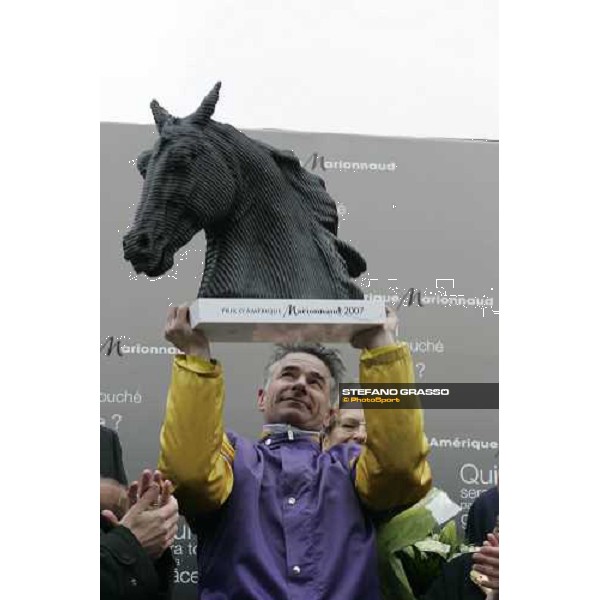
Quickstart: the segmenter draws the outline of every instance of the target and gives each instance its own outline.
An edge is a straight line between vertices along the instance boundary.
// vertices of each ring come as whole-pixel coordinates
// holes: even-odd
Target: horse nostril
[[[150,240],[148,234],[144,233],[142,233],[138,236],[138,240],[137,240],[139,248],[143,250],[147,249],[150,245]]]

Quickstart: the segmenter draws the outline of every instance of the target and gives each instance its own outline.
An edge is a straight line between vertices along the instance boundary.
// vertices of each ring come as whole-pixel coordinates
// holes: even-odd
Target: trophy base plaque
[[[347,342],[360,331],[384,324],[386,317],[384,302],[360,300],[279,299],[199,298],[190,305],[190,320],[192,328],[201,328],[213,342],[253,342],[286,343],[301,341],[338,343]]]

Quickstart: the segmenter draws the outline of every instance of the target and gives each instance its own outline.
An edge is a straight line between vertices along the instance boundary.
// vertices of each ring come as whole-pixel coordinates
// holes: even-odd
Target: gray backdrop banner
[[[368,271],[359,282],[365,294],[398,303],[412,287],[427,301],[401,307],[399,335],[411,345],[417,383],[498,383],[498,143],[466,140],[393,138],[261,130],[244,133],[281,149],[292,149],[306,167],[324,179],[328,190],[338,205],[341,238],[352,243],[367,259]],[[161,334],[168,307],[195,299],[201,278],[205,248],[204,234],[200,234],[177,253],[172,271],[155,280],[136,275],[123,258],[121,239],[127,230],[140,197],[142,181],[134,162],[140,152],[153,146],[156,135],[153,125],[101,124],[101,372],[100,421],[118,431],[123,446],[126,470],[131,481],[146,467],[156,466],[159,437],[174,351]],[[467,508],[481,492],[498,482],[498,411],[491,408],[424,410],[435,483],[463,508],[457,522],[464,526]],[[263,368],[272,349],[268,344],[213,344],[213,354],[223,363],[227,386],[226,427],[253,438],[261,431],[261,417],[256,408],[256,391],[261,387]],[[173,549],[178,564],[176,600],[196,598],[195,539],[183,522]],[[358,382],[358,352],[345,344],[340,349],[347,365],[349,382]]]

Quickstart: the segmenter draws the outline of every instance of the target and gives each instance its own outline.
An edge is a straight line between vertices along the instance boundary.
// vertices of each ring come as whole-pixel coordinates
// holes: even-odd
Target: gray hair
[[[317,343],[296,342],[296,343],[276,345],[273,353],[265,369],[264,375],[265,389],[268,387],[271,378],[273,366],[287,355],[293,353],[306,353],[314,356],[323,362],[328,369],[331,375],[330,396],[330,407],[335,408],[338,404],[338,384],[342,382],[345,372],[345,366],[339,351],[335,349],[326,347]]]

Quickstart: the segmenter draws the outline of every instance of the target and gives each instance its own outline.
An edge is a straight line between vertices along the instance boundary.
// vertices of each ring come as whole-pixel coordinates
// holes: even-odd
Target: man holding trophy
[[[159,136],[152,150],[141,153],[136,164],[145,182],[132,227],[123,240],[124,255],[137,271],[157,278],[172,267],[174,253],[202,229],[207,237],[206,260],[197,302],[169,310],[165,335],[183,354],[175,357],[160,443],[159,470],[174,484],[180,510],[199,537],[199,597],[205,600],[379,600],[375,530],[368,513],[410,505],[423,498],[432,485],[421,408],[364,409],[368,436],[366,445],[341,444],[324,450],[321,439],[335,409],[344,366],[337,352],[312,341],[350,342],[361,350],[360,375],[361,383],[414,383],[413,364],[407,344],[395,342],[396,315],[366,300],[354,279],[366,271],[366,262],[356,249],[337,237],[338,212],[321,179],[305,170],[293,153],[273,148],[212,119],[221,86],[217,83],[196,111],[184,119],[172,116],[154,100],[151,106]],[[265,415],[261,439],[248,440],[224,428],[225,381],[221,364],[211,355],[209,341],[294,341],[295,345],[279,347],[268,369],[264,388],[258,391],[258,409]]]
[[[221,366],[210,354],[209,341],[201,330],[190,328],[187,306],[170,309],[165,336],[185,354],[175,359],[161,438],[159,469],[175,483],[181,510],[199,536],[199,560],[200,598],[371,600],[379,599],[374,528],[366,513],[410,505],[424,496],[431,486],[431,474],[426,458],[428,446],[423,430],[423,417],[421,409],[383,410],[369,407],[364,410],[369,434],[365,447],[345,444],[323,451],[320,434],[331,418],[342,364],[336,353],[319,345],[281,348],[278,360],[271,365],[265,388],[258,392],[258,408],[266,415],[263,435],[255,442],[223,430],[224,380]],[[396,316],[391,314],[385,324],[360,333],[352,341],[361,350],[360,373],[362,383],[395,382],[414,382],[412,360],[406,343],[395,343]]]

